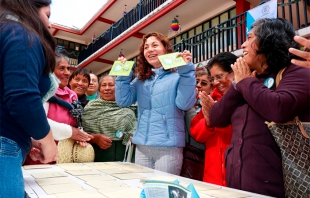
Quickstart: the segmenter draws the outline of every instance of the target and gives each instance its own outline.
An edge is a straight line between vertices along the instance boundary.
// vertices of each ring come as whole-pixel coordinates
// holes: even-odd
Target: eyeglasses
[[[202,86],[204,86],[202,87],[208,86],[209,83],[205,81],[202,81],[196,80],[196,85],[200,84]]]
[[[232,72],[232,70],[230,71],[220,75],[217,75],[211,78],[210,81],[210,82],[214,83],[212,82],[218,81],[222,79]]]

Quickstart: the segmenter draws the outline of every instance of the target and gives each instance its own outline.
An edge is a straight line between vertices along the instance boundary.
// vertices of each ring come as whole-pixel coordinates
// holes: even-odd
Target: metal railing
[[[246,12],[217,25],[194,36],[187,39],[182,39],[180,43],[178,43],[173,46],[175,51],[179,51],[188,50],[192,52],[193,58],[193,62],[196,63],[210,59],[213,56],[221,52],[231,52],[241,48],[241,44],[245,41],[246,37],[245,35],[246,21]],[[293,24],[296,30],[309,26],[310,26],[310,5],[307,9],[306,1],[302,0],[282,0],[278,5],[278,18],[284,18]]]
[[[102,47],[107,44],[125,31],[130,27],[135,24],[143,18],[161,5],[167,1],[168,0],[144,0],[139,3],[114,24],[110,26],[110,28],[104,32],[98,37],[81,52],[80,53],[78,58],[78,62],[80,63]]]
[[[180,44],[179,42],[173,46],[175,51],[179,51],[188,50],[192,52],[193,58],[193,62],[197,63],[208,59],[217,54],[221,52],[228,51],[232,51],[236,50],[240,47],[241,43],[245,38],[245,20],[246,12],[239,15],[217,25],[201,33],[187,39],[182,39]]]
[[[241,44],[245,41],[246,12],[239,15],[217,25],[194,36],[187,39],[182,39],[181,42],[174,45],[175,51],[182,51],[186,49],[192,52],[193,56],[193,62],[196,63],[207,60],[216,54],[222,52],[231,52],[241,48]],[[99,37],[97,38],[96,42],[92,43],[80,53],[78,59],[80,63],[99,49],[111,41],[141,19],[166,1],[167,0],[145,0],[140,3]],[[296,30],[309,26],[310,26],[310,6],[307,6],[306,0],[282,0],[278,5],[278,17],[287,19],[288,21],[292,23]]]

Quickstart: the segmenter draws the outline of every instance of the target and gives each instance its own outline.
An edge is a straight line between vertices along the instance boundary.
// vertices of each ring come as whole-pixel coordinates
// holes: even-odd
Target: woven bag
[[[70,138],[62,140],[61,139],[58,143],[58,153],[57,164],[64,163],[78,163],[93,162],[95,157],[94,150],[91,144],[89,144],[85,147],[80,146],[76,141]]]
[[[310,141],[309,137],[310,129],[310,122],[300,122],[297,116],[294,121],[283,123],[266,122],[266,123],[274,138],[281,151],[282,161],[283,176],[284,180],[285,196],[288,197],[302,197],[302,198],[310,196]],[[283,70],[278,73],[276,80],[276,86],[278,85],[282,77]]]

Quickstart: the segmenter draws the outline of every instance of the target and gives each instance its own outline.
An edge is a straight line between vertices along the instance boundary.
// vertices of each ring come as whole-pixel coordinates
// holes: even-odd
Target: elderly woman
[[[236,61],[237,57],[233,54],[229,52],[222,52],[213,57],[208,63],[208,68],[210,69],[211,75],[210,82],[212,82],[215,89],[209,97],[209,93],[202,89],[198,90],[199,94],[198,95],[201,101],[202,110],[194,117],[192,121],[190,130],[191,134],[196,141],[201,142],[205,144],[205,161],[203,175],[203,181],[206,182],[224,186],[226,186],[226,175],[224,154],[225,150],[230,143],[232,134],[232,130],[231,125],[224,127],[214,127],[210,125],[210,115],[209,117],[210,108],[214,103],[215,101],[219,101],[232,84],[233,78],[233,73],[230,66],[232,64]]]
[[[183,147],[185,146],[184,117],[184,112],[193,107],[196,101],[195,82],[195,67],[191,61],[192,57],[191,53],[186,50],[178,54],[187,63],[176,70],[165,70],[159,60],[158,56],[171,53],[173,49],[167,38],[159,33],[153,32],[147,34],[143,37],[138,59],[138,64],[136,68],[138,76],[131,82],[133,71],[130,76],[126,77],[121,76],[116,78],[116,88],[117,86],[116,97],[117,103],[121,106],[128,106],[136,102],[138,103],[138,111],[139,115],[137,129],[133,138],[133,143],[137,145],[136,149],[135,162],[140,165],[169,173],[179,175],[181,170],[183,159]],[[126,61],[122,58],[118,59],[122,61]]]
[[[80,145],[86,147],[87,145],[86,141],[91,140],[92,136],[80,130],[77,126],[77,122],[76,118],[69,113],[69,109],[64,103],[70,106],[72,102],[78,99],[76,93],[67,87],[68,81],[70,74],[70,69],[69,60],[66,56],[61,54],[57,54],[56,59],[56,66],[54,70],[54,74],[59,80],[59,86],[55,94],[48,102],[44,102],[44,108],[48,118],[48,122],[52,130],[53,136],[56,141],[62,140],[70,138],[76,141],[79,141]],[[33,151],[27,157],[23,165],[43,164],[41,162],[35,159]],[[61,159],[65,156],[59,156],[59,159]],[[50,164],[56,163],[55,160],[54,162],[50,162]]]
[[[122,161],[124,158],[126,146],[125,145],[127,144],[134,132],[136,127],[136,114],[135,116],[136,106],[131,106],[127,108],[123,108],[118,106],[115,101],[115,77],[106,75],[100,80],[99,85],[100,98],[91,101],[85,106],[84,111],[82,118],[82,125],[85,131],[93,135],[94,138],[89,142],[94,146],[95,154],[95,162],[116,161]]]
[[[254,23],[246,41],[242,45],[243,53],[243,57],[237,59],[236,63],[232,67],[234,74],[234,84],[226,92],[220,101],[214,104],[210,111],[210,122],[212,126],[227,126],[231,123],[233,130],[231,142],[226,151],[226,157],[227,183],[229,187],[271,196],[276,197],[284,197],[284,186],[282,173],[281,152],[266,124],[265,121],[273,121],[279,123],[284,123],[293,120],[297,115],[301,121],[310,121],[309,103],[310,97],[309,91],[310,87],[309,81],[310,77],[309,69],[291,64],[291,60],[296,57],[288,52],[290,47],[298,49],[299,45],[294,41],[295,31],[292,25],[284,19],[278,18],[276,19],[262,19],[258,20]],[[282,79],[277,87],[275,85],[275,79],[279,70],[286,67]]]
[[[198,64],[196,68],[196,74],[195,72],[196,80],[196,95],[197,101],[194,107],[189,110],[185,112],[185,123],[186,145],[183,151],[183,157],[184,155],[183,161],[182,168],[180,176],[202,181],[203,179],[204,162],[204,158],[205,154],[204,155],[205,145],[202,143],[200,143],[195,140],[190,133],[190,124],[192,120],[197,114],[201,109],[201,102],[197,94],[203,91],[207,94],[209,94],[212,92],[213,86],[212,87],[210,72],[207,67],[205,67],[200,64]]]

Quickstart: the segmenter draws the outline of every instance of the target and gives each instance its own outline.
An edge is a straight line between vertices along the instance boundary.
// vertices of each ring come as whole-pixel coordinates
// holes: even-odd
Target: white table
[[[60,173],[64,175],[64,177],[58,177],[56,184],[58,185],[58,188],[54,190],[64,193],[67,191],[74,191],[80,195],[84,193],[90,193],[85,197],[99,197],[97,196],[92,196],[91,191],[103,197],[118,197],[114,194],[110,194],[103,196],[102,192],[118,191],[118,189],[130,189],[127,187],[120,187],[108,189],[100,189],[103,187],[114,182],[118,182],[129,186],[135,194],[135,196],[130,196],[127,192],[120,197],[139,197],[136,192],[141,192],[143,187],[142,181],[145,179],[158,179],[166,181],[174,181],[176,178],[180,183],[180,184],[186,187],[188,184],[193,183],[197,192],[201,198],[218,197],[233,197],[266,198],[267,196],[257,194],[220,186],[194,180],[143,167],[135,164],[122,162],[106,162],[108,163],[99,162],[97,163],[73,164],[47,165],[49,168],[24,169],[30,166],[23,167],[23,173],[25,185],[25,190],[29,197],[34,198],[36,197],[55,198],[59,195],[49,192],[48,194],[36,181],[40,180],[48,182],[48,187],[55,184],[49,184],[53,179],[52,177],[42,179],[38,179],[39,175],[45,177],[50,173]],[[113,171],[114,168],[118,170],[126,170],[133,173],[121,173],[125,176],[135,175],[141,177],[135,179],[131,178],[127,179],[120,179],[114,176],[113,173],[105,173]],[[76,171],[79,171],[79,166],[82,170],[80,170],[84,175],[84,170],[86,175],[90,170],[92,174],[96,174],[96,180],[91,181],[91,180],[84,181],[76,176]],[[65,180],[70,180],[75,188],[78,184],[82,189],[76,190],[71,190],[67,184],[58,184],[59,180],[61,180],[65,183]],[[97,180],[99,177],[106,180],[107,181]],[[73,171],[73,173],[69,175],[68,171]],[[64,197],[70,197],[68,196],[61,195]],[[106,167],[111,167],[111,170]],[[80,197],[75,195],[74,197]]]

